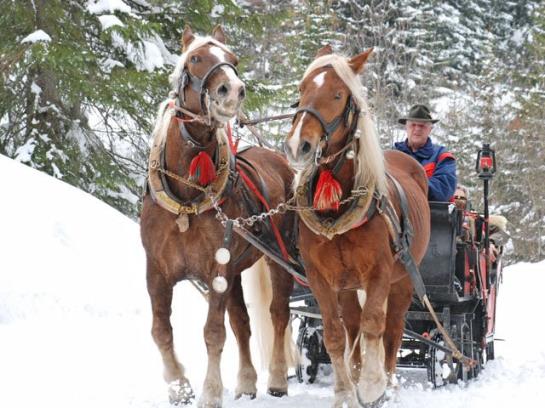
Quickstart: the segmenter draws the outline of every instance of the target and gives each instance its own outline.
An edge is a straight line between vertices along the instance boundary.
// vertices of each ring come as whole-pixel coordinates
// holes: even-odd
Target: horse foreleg
[[[360,322],[362,309],[359,301],[357,291],[344,291],[339,293],[339,302],[341,306],[342,319],[345,327],[348,340],[347,346],[349,355],[347,362],[353,383],[357,383],[361,366],[361,357],[359,337],[360,331]]]
[[[207,349],[208,359],[207,373],[204,382],[202,395],[199,400],[198,406],[202,408],[218,408],[222,406],[222,401],[223,387],[220,369],[221,355],[226,337],[226,333],[224,321],[225,317],[226,301],[226,296],[212,290],[209,292],[208,311],[207,320],[204,329],[204,337]]]
[[[333,290],[321,275],[317,274],[310,276],[310,272],[309,275],[312,290],[319,305],[323,320],[324,334],[324,342],[334,370],[335,378],[335,397],[333,407],[340,408],[345,404],[350,408],[358,407],[355,391],[349,376],[345,362],[344,355],[346,344],[346,338],[338,311],[337,293]]]
[[[405,322],[405,315],[410,306],[412,299],[413,287],[409,276],[408,276],[392,285],[388,298],[388,305],[386,323],[386,327],[384,335],[385,359],[385,370],[388,375],[389,385],[395,384],[395,374],[397,359],[397,354],[402,342],[403,333]]]
[[[172,327],[170,322],[172,297],[173,293],[173,286],[169,284],[161,273],[158,267],[148,260],[147,265],[147,287],[151,302],[153,319],[152,324],[152,336],[160,352],[163,361],[164,371],[163,375],[165,380],[169,385],[169,398],[171,403],[177,404],[181,403],[185,404],[190,402],[194,398],[194,394],[189,382],[184,373],[184,367],[178,361],[174,351]]]
[[[248,395],[253,399],[256,395],[257,389],[256,387],[257,375],[256,371],[252,363],[249,343],[251,332],[249,318],[243,295],[240,274],[234,278],[227,302],[227,310],[229,314],[229,319],[231,327],[236,338],[239,350],[239,362],[238,383],[235,392],[235,398],[240,398],[243,394]]]
[[[276,264],[267,259],[267,261],[270,271],[270,277],[272,285],[272,301],[270,306],[270,310],[274,331],[274,336],[273,349],[269,369],[268,394],[279,397],[287,394],[288,388],[287,378],[288,364],[288,359],[293,360],[297,358],[294,354],[296,354],[295,347],[292,347],[291,331],[288,327],[290,320],[289,300],[293,287],[293,277]]]
[[[386,319],[387,297],[389,289],[388,275],[384,269],[382,269],[370,279],[365,286],[367,297],[361,317],[361,328],[362,334],[361,338],[362,346],[361,354],[362,358],[362,364],[357,389],[358,400],[363,404],[368,404],[378,400],[385,392],[387,380],[384,367],[385,357],[383,338],[386,324]]]

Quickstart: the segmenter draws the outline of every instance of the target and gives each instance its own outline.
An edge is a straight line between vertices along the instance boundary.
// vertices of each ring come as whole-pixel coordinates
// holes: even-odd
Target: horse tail
[[[250,317],[251,327],[259,349],[262,370],[269,367],[273,349],[274,331],[270,311],[270,307],[273,295],[270,274],[270,269],[263,256],[250,268],[242,275],[243,279],[242,281],[246,303],[249,305],[248,310]],[[292,338],[291,324],[288,324],[284,337],[284,353],[288,367],[295,367],[298,361],[298,355],[296,346]]]

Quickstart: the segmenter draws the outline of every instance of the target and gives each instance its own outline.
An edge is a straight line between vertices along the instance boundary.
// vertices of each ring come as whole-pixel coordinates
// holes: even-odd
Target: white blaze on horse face
[[[313,81],[317,86],[317,88],[321,87],[324,84],[325,80],[325,76],[327,72],[323,72],[318,75],[314,77]]]
[[[238,98],[238,94],[240,89],[244,86],[244,84],[237,75],[235,71],[231,67],[227,66],[223,66],[219,68],[224,72],[227,77],[228,81],[231,86],[232,95],[229,95],[229,97],[234,99]],[[210,46],[210,53],[217,57],[219,60],[219,62],[227,62],[226,52],[218,46]]]
[[[233,69],[227,66],[222,66],[221,68],[227,76],[230,83],[235,84],[238,82],[242,83],[236,74]],[[219,60],[219,62],[226,62],[227,60],[226,56],[226,52],[219,47],[215,46],[210,46],[210,53],[217,57]]]
[[[224,50],[217,46],[211,46],[209,50],[211,54],[212,54],[218,58],[220,62],[225,62],[226,60],[226,54]]]
[[[288,142],[288,146],[290,147],[292,154],[293,158],[296,159],[297,157],[297,152],[301,139],[301,130],[304,119],[305,116],[307,112],[303,112],[303,115],[302,115],[292,136]]]

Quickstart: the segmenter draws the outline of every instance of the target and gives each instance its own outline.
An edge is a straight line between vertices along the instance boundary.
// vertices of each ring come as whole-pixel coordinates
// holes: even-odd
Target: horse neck
[[[202,144],[205,148],[195,147],[192,146],[182,137],[178,122],[172,119],[168,131],[165,146],[165,165],[166,169],[185,179],[189,179],[189,172],[190,164],[194,157],[200,152],[206,152],[213,160],[215,151],[217,147],[216,132],[217,128],[195,123],[186,123],[185,126],[192,138]],[[189,200],[199,195],[200,191],[172,178],[167,176],[167,180],[170,190],[179,198],[183,200]]]

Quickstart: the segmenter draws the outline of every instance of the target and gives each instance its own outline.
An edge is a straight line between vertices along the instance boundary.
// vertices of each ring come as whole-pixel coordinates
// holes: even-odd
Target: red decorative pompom
[[[209,155],[205,152],[200,152],[197,156],[193,158],[190,164],[189,172],[191,179],[196,181],[203,186],[206,186],[216,178],[216,172],[214,164],[212,160]]]
[[[342,196],[342,189],[339,182],[334,178],[332,172],[329,170],[322,170],[320,174],[316,187],[313,203],[314,208],[321,211],[330,210],[339,210],[340,200]]]

